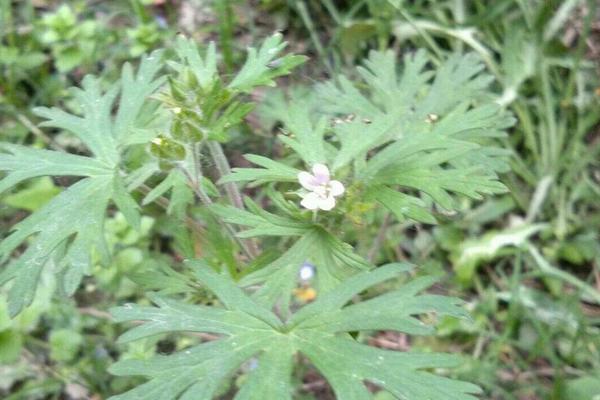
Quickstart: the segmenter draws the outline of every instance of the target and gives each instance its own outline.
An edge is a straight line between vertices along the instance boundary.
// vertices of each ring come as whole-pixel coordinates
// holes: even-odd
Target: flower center
[[[319,197],[324,199],[330,197],[331,187],[328,181],[325,183],[321,183],[316,187],[314,188],[313,192],[317,194]]]

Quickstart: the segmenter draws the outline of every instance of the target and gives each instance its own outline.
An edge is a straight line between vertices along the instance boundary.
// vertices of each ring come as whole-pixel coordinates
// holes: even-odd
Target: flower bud
[[[150,145],[150,152],[155,156],[162,160],[171,161],[180,161],[185,159],[186,153],[185,147],[179,143],[171,139],[161,135],[154,139],[152,141]]]
[[[190,123],[183,119],[178,118],[174,122],[171,129],[171,134],[174,139],[182,141],[188,143],[199,142],[204,138],[204,134],[202,130],[196,125]]]

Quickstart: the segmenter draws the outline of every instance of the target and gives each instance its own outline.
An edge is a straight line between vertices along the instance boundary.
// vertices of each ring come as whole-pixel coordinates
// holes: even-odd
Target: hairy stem
[[[220,177],[221,177],[231,174],[231,168],[220,144],[215,141],[208,141],[208,145],[209,151],[214,162]],[[229,182],[224,185],[227,195],[234,206],[243,210],[244,207],[241,194],[237,186],[234,182]]]
[[[199,164],[197,161],[197,155],[194,155],[194,164],[195,171],[194,176],[197,172],[197,178],[191,175],[185,168],[180,168],[189,181],[190,185],[196,196],[204,205],[209,206],[213,204],[212,200],[201,186],[199,177],[201,176],[201,172]],[[237,233],[231,225],[223,222],[224,227],[233,239],[234,239],[248,259],[252,259],[256,256],[249,247],[247,243],[237,236]]]
[[[224,153],[221,144],[215,141],[207,141],[208,145],[209,151],[218,171],[220,177],[221,177],[231,174],[231,167]],[[226,193],[232,205],[243,210],[244,206],[241,193],[235,182],[229,182],[224,185]],[[246,246],[250,253],[251,258],[255,258],[259,253],[256,243],[252,239],[245,242]]]

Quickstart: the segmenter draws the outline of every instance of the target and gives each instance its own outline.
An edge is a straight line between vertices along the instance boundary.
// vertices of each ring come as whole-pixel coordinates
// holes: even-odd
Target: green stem
[[[234,66],[233,53],[233,45],[232,47],[234,32],[234,16],[233,14],[230,0],[217,0],[212,4],[214,4],[219,22],[219,35],[223,58],[225,66],[226,72],[230,73]]]
[[[231,168],[226,156],[225,155],[222,146],[217,141],[208,141],[208,145],[209,151],[218,171],[220,177],[221,177],[231,174]],[[224,185],[226,193],[232,205],[242,210],[245,209],[241,193],[235,182],[229,182]],[[250,256],[254,258],[258,256],[259,250],[256,242],[249,238],[245,243]]]
[[[329,61],[328,56],[323,45],[316,28],[305,1],[301,0],[297,1],[293,3],[304,24],[306,28],[309,32],[310,37],[316,50],[324,64],[329,74],[333,76],[334,75],[334,71],[330,62]]]
[[[208,141],[208,147],[212,158],[215,163],[220,178],[229,175],[231,172],[231,167],[224,153],[221,144],[215,141]],[[232,204],[237,208],[244,209],[242,197],[238,187],[234,182],[229,182],[224,184],[225,190]]]
[[[435,58],[434,60],[436,64],[439,64],[444,57],[443,53],[441,49],[437,44],[430,34],[418,24],[416,22],[409,13],[407,13],[404,9],[400,9],[399,13],[415,30],[425,41],[429,48],[433,51]]]
[[[540,253],[533,245],[529,244],[528,246],[528,250],[536,262],[541,271],[545,274],[559,279],[575,287],[580,290],[590,299],[600,305],[600,293],[595,289],[586,283],[568,273],[561,270],[551,265]]]
[[[208,195],[203,189],[199,181],[195,183],[195,180],[184,167],[182,171],[189,181],[190,185],[196,196],[205,206],[209,206],[214,204],[212,200]],[[237,233],[231,225],[226,223],[222,221],[225,228],[230,235],[236,242],[247,257],[251,259],[255,257],[255,255],[246,243],[242,239],[237,236]]]
[[[558,156],[560,155],[560,151],[557,147],[557,138],[558,134],[555,116],[555,104],[550,83],[549,74],[549,68],[547,63],[542,62],[540,68],[540,75],[542,91],[542,99],[546,121],[546,127],[547,131],[545,132],[546,140],[541,140],[542,146],[542,157],[544,161],[544,173],[549,173],[553,174],[557,165]]]

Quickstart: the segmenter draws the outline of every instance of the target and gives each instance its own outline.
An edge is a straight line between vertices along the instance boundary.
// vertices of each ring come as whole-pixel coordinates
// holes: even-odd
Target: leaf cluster
[[[175,331],[217,334],[220,338],[171,355],[142,360],[122,360],[111,369],[117,375],[145,375],[151,380],[114,399],[155,398],[169,399],[214,398],[223,384],[249,359],[259,363],[235,397],[239,399],[288,399],[293,397],[291,378],[297,357],[306,357],[325,376],[340,399],[371,399],[365,382],[384,388],[399,399],[473,399],[479,389],[474,385],[434,375],[428,369],[453,367],[460,361],[454,356],[431,353],[399,353],[366,346],[352,333],[387,329],[410,334],[433,334],[432,316],[468,317],[457,299],[420,293],[435,282],[431,277],[418,278],[389,292],[361,301],[359,295],[373,286],[410,271],[409,265],[395,264],[375,268],[357,253],[336,230],[353,201],[382,204],[399,218],[434,223],[434,208],[454,210],[456,194],[475,198],[505,190],[496,175],[505,168],[504,152],[493,143],[513,121],[486,96],[489,80],[476,57],[454,56],[434,72],[429,68],[426,54],[422,51],[406,57],[399,72],[393,52],[374,52],[358,72],[362,80],[355,82],[344,76],[316,88],[319,110],[315,111],[310,100],[295,98],[277,107],[286,132],[278,138],[291,150],[291,157],[278,160],[252,154],[246,158],[261,168],[236,168],[231,175],[217,142],[227,141],[230,128],[239,125],[253,106],[247,95],[256,86],[272,85],[274,78],[287,74],[305,58],[293,55],[278,56],[285,46],[279,33],[267,39],[259,48],[249,48],[247,60],[231,80],[218,72],[216,49],[211,43],[204,53],[190,40],[179,37],[174,51],[179,60],[167,62],[174,72],[167,78],[159,77],[163,53],[158,51],[143,59],[136,73],[126,64],[118,83],[105,87],[98,78],[88,77],[72,92],[78,109],[71,113],[57,108],[38,108],[35,113],[46,120],[41,125],[73,133],[91,154],[81,155],[8,144],[0,145],[0,170],[7,174],[0,182],[0,191],[11,189],[26,179],[47,176],[78,177],[74,183],[17,225],[0,245],[0,259],[9,263],[0,273],[0,285],[11,281],[8,312],[15,316],[32,301],[42,270],[54,260],[62,290],[71,295],[94,264],[111,256],[103,233],[106,210],[114,205],[132,227],[140,227],[140,207],[131,193],[165,169],[162,180],[146,191],[141,206],[160,200],[170,191],[167,212],[186,223],[195,194],[211,214],[206,221],[219,221],[228,233],[237,233],[231,225],[242,227],[235,237],[242,244],[259,237],[279,237],[289,248],[275,257],[253,260],[246,269],[232,256],[226,268],[199,260],[186,262],[200,282],[189,283],[187,275],[165,269],[135,274],[132,278],[147,289],[162,291],[149,296],[156,306],[123,306],[112,311],[118,321],[145,321],[121,337],[123,342]],[[280,185],[297,185],[298,173],[317,163],[325,163],[348,187],[347,203],[327,217],[306,214]],[[291,300],[302,264],[315,264],[317,300],[299,310]],[[275,210],[268,210],[249,198],[237,205],[236,183],[268,184],[264,198]],[[222,194],[202,170],[201,158],[208,148],[232,205],[212,200]],[[219,299],[211,306],[198,304],[193,295],[203,285]],[[151,156],[132,164],[127,156],[148,144]],[[24,253],[9,261],[12,254],[27,243]],[[165,296],[185,294],[186,301]]]
[[[356,83],[343,75],[316,88],[317,98],[312,102],[292,97],[287,103],[271,104],[285,128],[279,139],[308,166],[318,163],[329,165],[336,177],[342,177],[347,185],[361,191],[363,199],[381,204],[400,220],[411,219],[427,223],[435,223],[435,207],[444,212],[456,210],[456,195],[479,199],[485,194],[503,193],[506,189],[498,180],[497,173],[507,171],[506,151],[498,147],[496,140],[506,135],[504,131],[514,123],[514,119],[493,102],[487,90],[491,78],[482,72],[483,66],[475,54],[452,56],[435,71],[428,68],[428,58],[424,50],[405,56],[402,70],[398,70],[393,52],[372,52],[365,65],[357,70],[362,82]],[[295,181],[297,171],[286,164],[250,154],[247,159],[263,168],[239,168],[223,181],[250,181],[254,184]],[[318,104],[318,110],[310,104]]]
[[[94,251],[105,261],[110,255],[106,247],[103,231],[106,209],[112,202],[123,212],[132,226],[139,226],[140,217],[137,204],[129,194],[121,174],[122,156],[130,145],[132,131],[138,129],[137,119],[147,99],[164,81],[156,76],[161,66],[162,52],[156,52],[143,60],[136,74],[128,64],[123,69],[121,79],[107,90],[103,90],[99,79],[89,76],[84,79],[81,88],[73,89],[72,93],[81,109],[73,114],[57,108],[36,108],[35,113],[47,120],[42,125],[67,131],[75,135],[91,152],[90,156],[75,155],[59,151],[38,149],[5,143],[0,144],[0,170],[8,173],[0,182],[0,191],[4,191],[27,179],[43,176],[70,176],[82,178],[55,197],[42,208],[12,227],[12,233],[0,243],[0,259],[6,261],[15,249],[31,238],[31,243],[20,257],[12,261],[0,274],[0,285],[13,280],[9,298],[9,312],[14,316],[31,303],[43,267],[52,257],[59,263],[62,289],[69,295],[76,290],[83,275],[90,273]],[[113,108],[118,97],[119,99],[116,115],[112,116]]]
[[[207,332],[220,335],[217,340],[205,342],[167,356],[159,355],[146,360],[121,360],[110,369],[116,375],[142,375],[150,378],[148,382],[110,399],[123,400],[145,398],[168,399],[209,399],[214,397],[227,379],[249,360],[255,360],[254,367],[234,399],[291,399],[294,392],[291,382],[294,360],[298,353],[309,359],[330,383],[339,399],[372,399],[364,381],[383,387],[399,399],[476,399],[479,388],[471,384],[433,375],[427,369],[452,367],[461,361],[458,357],[446,354],[413,352],[403,353],[375,348],[358,342],[348,334],[353,331],[388,329],[413,334],[429,334],[433,328],[418,319],[420,314],[432,312],[439,316],[448,315],[462,318],[467,316],[458,299],[418,293],[435,282],[429,276],[414,280],[398,289],[362,302],[347,304],[358,294],[371,286],[396,277],[411,270],[407,264],[392,264],[357,275],[283,321],[269,309],[256,302],[227,278],[216,273],[202,262],[189,262],[200,281],[215,293],[223,307],[192,305],[157,295],[150,296],[156,306],[127,305],[112,310],[117,321],[145,321],[120,337],[122,343],[166,332]]]

